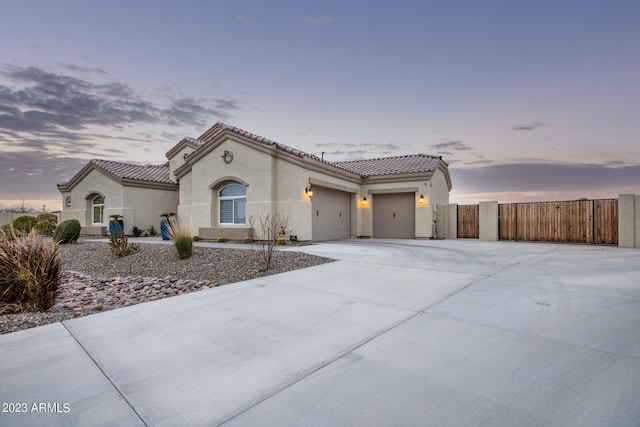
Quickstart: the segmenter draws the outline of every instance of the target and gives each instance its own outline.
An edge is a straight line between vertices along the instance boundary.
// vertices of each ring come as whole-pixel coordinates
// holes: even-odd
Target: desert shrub
[[[251,238],[247,236],[248,237],[244,237],[243,239],[243,243],[248,244],[246,243],[251,243]]]
[[[170,237],[174,244],[179,259],[187,259],[191,257],[193,252],[193,242],[189,226],[181,225],[179,224],[175,216],[173,216],[167,219],[169,223]]]
[[[192,237],[192,241],[194,242],[198,242],[200,240],[199,236],[195,235],[193,236]]]
[[[118,257],[124,257],[133,254],[139,250],[139,245],[135,244],[129,244],[126,236],[123,231],[120,230],[110,235],[110,242],[109,242],[112,253]]]
[[[154,236],[158,233],[157,232],[154,227],[154,225],[152,225],[147,229],[147,233],[151,236]]]
[[[28,234],[31,230],[31,229],[35,227],[37,222],[36,217],[24,215],[14,219],[13,223],[13,227],[16,232],[22,234]]]
[[[132,233],[134,237],[140,237],[144,232],[144,230],[137,228],[139,227],[134,226],[133,228],[132,226]]]
[[[53,238],[54,242],[62,244],[67,243],[72,243],[76,242],[80,234],[81,226],[78,220],[73,219],[69,219],[64,221],[57,226],[54,233]]]
[[[28,311],[42,311],[47,310],[55,304],[56,291],[60,282],[61,262],[57,244],[45,240],[32,231],[27,236],[19,236],[13,239],[8,239],[4,232],[0,230],[0,314],[12,313]]]
[[[53,235],[57,224],[57,215],[50,213],[42,213],[36,217],[36,224],[35,226],[39,233],[39,234],[49,236]]]
[[[281,237],[277,239],[277,245],[286,245],[286,239],[282,237]]]
[[[216,242],[223,243],[221,242],[225,242],[225,238],[223,237],[218,237],[216,240]]]

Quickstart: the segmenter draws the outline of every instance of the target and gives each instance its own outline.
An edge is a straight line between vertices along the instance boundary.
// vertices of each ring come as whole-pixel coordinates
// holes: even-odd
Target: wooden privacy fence
[[[479,238],[479,205],[459,205],[457,212],[457,232],[459,238]]]
[[[512,203],[499,205],[499,239],[504,240],[549,241],[556,242],[609,244],[618,244],[618,199],[602,199],[600,200],[583,200],[552,202]]]

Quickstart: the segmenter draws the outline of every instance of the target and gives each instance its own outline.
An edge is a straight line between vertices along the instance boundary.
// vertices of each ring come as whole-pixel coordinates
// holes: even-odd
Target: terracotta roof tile
[[[276,148],[299,157],[307,156],[307,153],[289,146],[285,145],[252,133],[231,125],[226,124],[218,121],[216,124],[206,131],[197,139],[193,139],[199,146],[213,139],[216,135],[225,130],[227,130],[238,135],[245,137],[259,143],[270,146],[274,146]]]
[[[182,141],[181,139],[181,143],[183,141],[191,143],[197,146],[199,146],[205,143],[205,141],[198,139],[190,137],[184,137]]]
[[[158,165],[138,165],[106,160],[93,159],[89,163],[119,179],[127,179],[152,182],[165,183],[176,183],[170,179],[169,166],[169,162]]]
[[[332,164],[349,170],[362,176],[390,175],[399,174],[429,172],[433,172],[442,160],[441,156],[435,156],[424,154],[415,154],[392,157],[336,162]]]

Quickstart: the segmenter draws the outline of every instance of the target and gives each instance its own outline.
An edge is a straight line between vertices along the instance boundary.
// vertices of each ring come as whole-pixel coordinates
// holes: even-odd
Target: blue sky
[[[441,155],[449,164],[453,182],[452,202],[464,203],[482,200],[517,201],[612,197],[628,192],[640,193],[640,6],[639,1],[350,1],[109,1],[3,1],[0,26],[0,204],[10,206],[22,203],[59,209],[61,202],[54,184],[69,179],[91,158],[150,163],[164,162],[164,153],[185,136],[196,137],[219,120],[268,138],[335,161],[423,152]]]

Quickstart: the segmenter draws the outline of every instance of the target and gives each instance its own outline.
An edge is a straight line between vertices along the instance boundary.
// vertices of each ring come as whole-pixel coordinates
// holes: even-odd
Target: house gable
[[[160,165],[137,165],[113,161],[93,159],[74,176],[71,180],[66,183],[58,184],[58,188],[60,192],[69,192],[83,180],[91,171],[96,170],[116,182],[124,186],[129,186],[170,190],[178,191],[178,184],[169,177],[169,164],[167,163]]]

